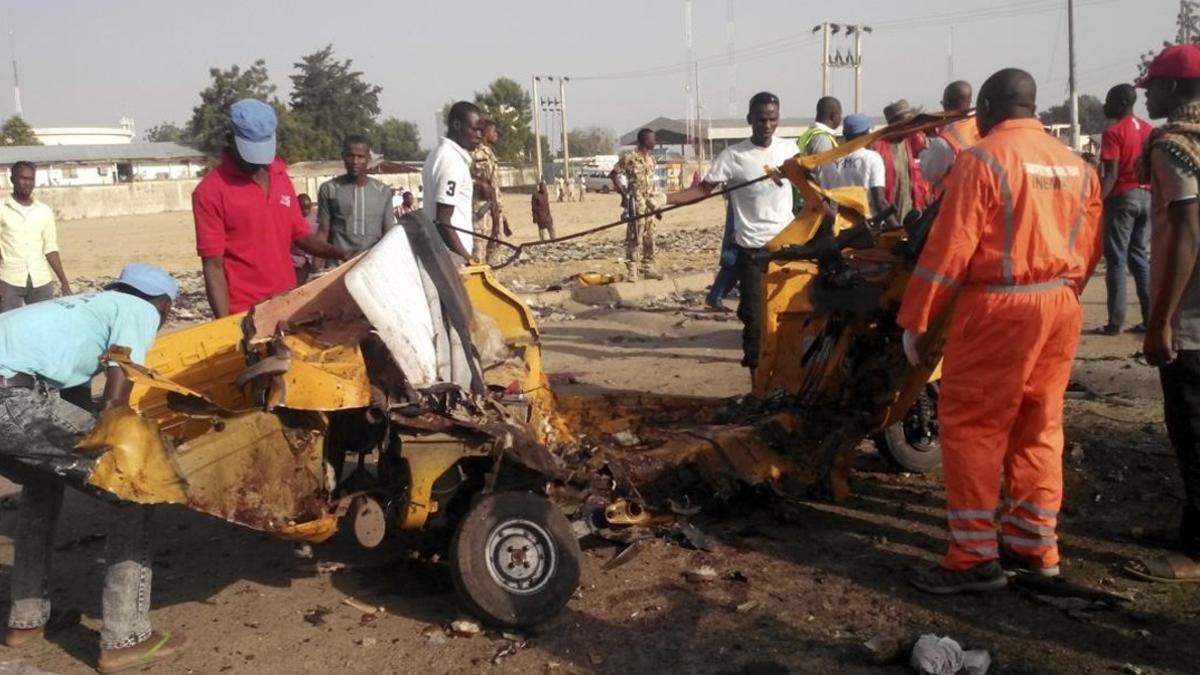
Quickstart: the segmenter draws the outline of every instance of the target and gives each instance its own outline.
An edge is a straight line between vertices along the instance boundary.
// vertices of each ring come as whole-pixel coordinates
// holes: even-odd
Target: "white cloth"
[[[0,208],[0,280],[11,285],[25,288],[28,281],[36,288],[51,283],[54,279],[52,270],[46,258],[47,254],[58,251],[55,220],[52,208],[35,199],[30,206],[25,206],[8,197]]]
[[[868,189],[886,186],[886,175],[883,159],[878,152],[863,147],[826,165],[820,173],[819,180],[822,187],[826,189],[855,186]]]
[[[932,183],[939,183],[949,171],[956,158],[956,154],[947,141],[941,138],[934,138],[929,141],[926,149],[922,151],[918,158],[920,165],[922,176]]]
[[[731,192],[734,221],[734,241],[739,246],[747,248],[759,248],[765,245],[785,228],[793,219],[793,198],[791,185],[785,180],[779,186],[771,179]],[[799,152],[794,141],[775,137],[767,147],[760,147],[747,140],[728,147],[717,156],[703,181],[711,185],[740,183],[764,176],[764,166],[778,167]]]
[[[453,209],[450,225],[458,228],[455,232],[466,251],[470,252],[474,246],[472,212],[473,182],[470,171],[471,159],[469,152],[449,138],[443,137],[435,150],[425,161],[422,173],[424,208],[431,221],[437,223],[437,208],[439,204],[450,205]]]

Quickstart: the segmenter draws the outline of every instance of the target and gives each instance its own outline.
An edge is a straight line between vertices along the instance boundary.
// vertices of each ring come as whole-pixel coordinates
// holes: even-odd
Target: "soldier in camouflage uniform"
[[[472,161],[471,173],[474,183],[472,210],[474,231],[476,235],[491,236],[492,229],[489,225],[489,216],[500,218],[505,236],[512,235],[508,223],[502,212],[501,196],[497,178],[498,172],[498,163],[492,147],[498,139],[498,131],[493,120],[486,120],[483,124],[483,142],[471,153]],[[500,244],[476,237],[471,255],[478,260],[493,264],[497,262]]]
[[[622,206],[628,209],[631,199],[633,208],[638,216],[657,209],[660,201],[656,192],[655,178],[656,160],[653,154],[656,143],[654,132],[649,129],[641,129],[638,133],[638,144],[636,150],[624,153],[610,174],[614,187],[622,196]],[[655,270],[654,218],[638,217],[627,225],[626,242],[627,280],[635,281],[640,277],[651,279],[662,279],[663,275]],[[618,178],[621,174],[627,178],[628,187],[623,187]],[[661,221],[661,213],[654,217]]]

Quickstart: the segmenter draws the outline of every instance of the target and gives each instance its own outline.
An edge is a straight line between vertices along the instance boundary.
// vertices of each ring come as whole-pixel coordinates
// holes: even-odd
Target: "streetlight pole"
[[[565,180],[570,181],[571,175],[570,173],[568,135],[567,110],[565,87],[568,78],[564,76],[559,76],[560,103],[561,109],[560,114],[562,138],[563,158],[563,174]]]
[[[1068,28],[1069,74],[1071,147],[1076,150],[1081,150],[1077,78],[1075,40],[1074,12],[1075,4],[1074,0],[1068,0]]]

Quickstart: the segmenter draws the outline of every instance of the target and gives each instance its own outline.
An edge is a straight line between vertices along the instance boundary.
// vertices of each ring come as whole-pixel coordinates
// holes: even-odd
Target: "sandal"
[[[132,669],[145,667],[176,657],[187,643],[187,639],[182,633],[162,632],[154,631],[145,641],[127,648],[112,650],[101,650],[96,670],[103,674],[122,672]]]
[[[1174,554],[1139,560],[1130,561],[1123,567],[1123,571],[1130,576],[1141,580],[1159,583],[1200,583],[1200,560],[1184,555]]]
[[[10,649],[19,649],[42,638],[76,626],[81,623],[81,613],[74,609],[58,610],[52,609],[47,623],[41,627],[30,629],[8,628],[4,636],[4,645]]]

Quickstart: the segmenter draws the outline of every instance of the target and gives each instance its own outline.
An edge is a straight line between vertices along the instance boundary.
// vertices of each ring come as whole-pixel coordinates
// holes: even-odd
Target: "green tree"
[[[184,141],[184,131],[172,122],[164,122],[147,130],[144,134],[145,141],[150,142],[174,142],[178,143]]]
[[[395,160],[416,160],[423,159],[425,154],[421,149],[419,131],[415,123],[390,117],[378,125],[373,138],[375,150],[386,159]]]
[[[276,88],[269,81],[265,61],[259,58],[250,68],[243,70],[235,64],[227,70],[212,67],[209,72],[213,82],[200,93],[201,103],[194,108],[192,117],[187,126],[186,135],[200,149],[211,154],[218,154],[224,147],[229,124],[229,107],[242,98],[254,98],[265,101],[271,100]]]
[[[612,129],[601,127],[590,127],[582,129],[568,131],[568,146],[572,157],[587,157],[599,155],[608,155],[613,154],[617,146],[617,136]]]
[[[9,146],[43,145],[34,133],[32,128],[18,115],[14,115],[3,122],[0,126],[0,145]]]
[[[1161,47],[1166,47],[1172,44],[1200,44],[1200,0],[1183,0],[1180,4],[1180,8],[1175,18],[1177,31],[1173,42],[1163,42]],[[1139,78],[1145,74],[1153,58],[1157,55],[1158,51],[1150,51],[1141,56],[1139,66]]]
[[[326,159],[330,159],[329,150],[330,145],[328,134],[315,128],[308,119],[288,110],[280,100],[274,99],[272,103],[278,117],[277,136],[278,154],[288,163]]]
[[[515,80],[502,77],[490,82],[487,91],[475,93],[475,103],[483,110],[485,115],[496,123],[499,134],[499,139],[494,149],[499,160],[511,162],[525,162],[532,161],[534,156],[534,137],[530,127],[532,120],[532,105],[530,96]]]
[[[321,151],[322,158],[332,159],[340,155],[341,145],[345,137],[352,134],[369,132],[375,128],[375,118],[380,112],[378,98],[381,88],[363,80],[363,72],[352,70],[352,60],[339,61],[334,57],[332,44],[303,58],[295,64],[296,74],[290,76],[294,88],[289,98],[292,113],[305,119],[311,127],[326,136]]]
[[[1103,102],[1095,96],[1084,94],[1079,97],[1079,116],[1081,133],[1088,135],[1099,134],[1103,132],[1108,123],[1103,110]],[[1039,114],[1039,118],[1043,124],[1070,124],[1070,101],[1066,100],[1063,104],[1052,106]]]

